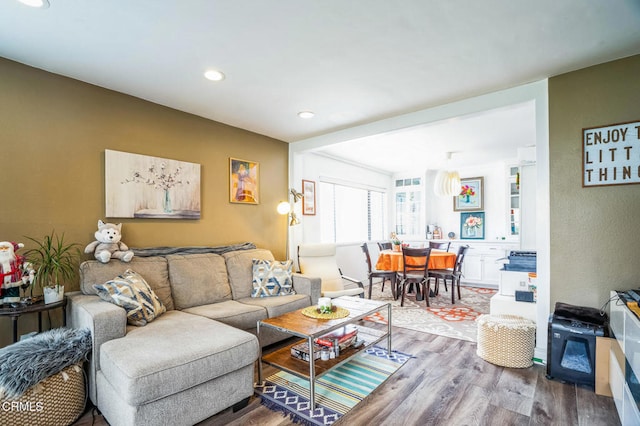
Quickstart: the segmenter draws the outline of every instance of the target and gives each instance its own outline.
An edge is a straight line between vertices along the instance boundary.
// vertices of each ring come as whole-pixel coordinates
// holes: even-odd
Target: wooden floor
[[[526,369],[509,369],[490,364],[477,356],[475,343],[398,328],[393,328],[393,348],[415,356],[378,389],[340,420],[336,425],[533,425],[619,425],[620,423],[612,398],[596,395],[592,389],[545,379],[545,367],[537,365]],[[202,422],[198,426],[235,425],[285,426],[293,424],[288,418],[261,405],[259,399],[253,397],[247,407],[235,413],[228,409]],[[77,421],[75,425],[108,425],[98,413],[88,408],[87,413]],[[265,369],[268,376],[273,369]]]

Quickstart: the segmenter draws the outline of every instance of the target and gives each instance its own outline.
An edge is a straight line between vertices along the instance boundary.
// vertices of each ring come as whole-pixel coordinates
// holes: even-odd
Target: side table
[[[67,299],[65,295],[63,300],[45,305],[44,301],[40,301],[32,304],[27,304],[17,303],[15,307],[8,304],[0,305],[0,316],[8,316],[12,319],[13,325],[13,342],[17,342],[17,326],[18,318],[22,315],[30,313],[38,313],[38,331],[42,332],[42,312],[58,308],[62,308],[63,312],[63,326],[66,326],[66,311]]]

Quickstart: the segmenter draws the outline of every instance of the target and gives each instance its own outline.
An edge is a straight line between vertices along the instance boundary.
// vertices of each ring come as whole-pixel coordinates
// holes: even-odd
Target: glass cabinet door
[[[520,170],[518,166],[509,167],[508,186],[508,223],[509,227],[508,232],[508,236],[518,236],[520,233]]]

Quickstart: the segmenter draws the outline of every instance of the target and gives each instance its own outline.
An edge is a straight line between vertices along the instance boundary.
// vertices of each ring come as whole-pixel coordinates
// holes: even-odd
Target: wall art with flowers
[[[460,231],[460,239],[484,239],[485,231],[485,212],[466,212],[461,214]]]
[[[460,193],[456,196],[454,196],[454,211],[474,211],[483,210],[483,177],[475,177],[471,178],[461,179],[461,186]]]
[[[106,217],[121,218],[158,218],[181,219],[199,219],[201,207],[200,198],[200,164],[149,156],[109,150],[105,150],[105,175]]]

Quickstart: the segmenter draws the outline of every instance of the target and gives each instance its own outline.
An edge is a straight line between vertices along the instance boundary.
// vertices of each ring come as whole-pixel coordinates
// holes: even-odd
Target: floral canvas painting
[[[485,212],[468,212],[466,213],[461,213],[460,236],[461,239],[484,239],[485,221]]]
[[[200,200],[200,164],[149,156],[109,150],[105,150],[105,177],[106,217],[121,218],[158,218],[181,219],[199,219],[201,207]]]
[[[472,178],[461,179],[461,186],[460,193],[456,196],[454,196],[454,211],[475,211],[483,209],[483,177],[476,177]]]

